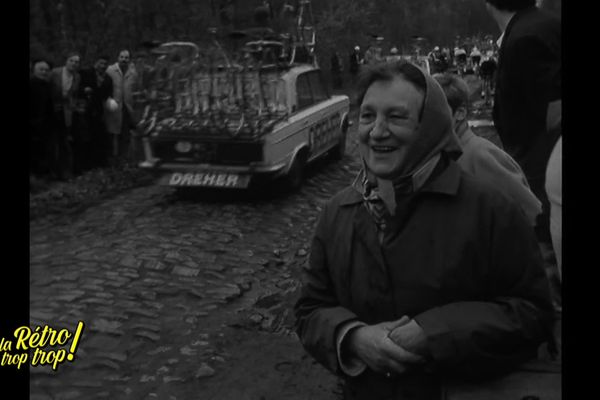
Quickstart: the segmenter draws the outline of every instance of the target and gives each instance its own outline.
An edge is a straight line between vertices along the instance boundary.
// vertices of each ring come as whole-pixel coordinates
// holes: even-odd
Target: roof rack
[[[317,67],[318,63],[315,51],[316,41],[316,30],[314,26],[314,21],[311,2],[310,0],[302,0],[298,3],[300,7],[298,11],[294,34],[292,36],[292,51],[290,59],[290,65],[296,62],[304,62],[312,64]]]

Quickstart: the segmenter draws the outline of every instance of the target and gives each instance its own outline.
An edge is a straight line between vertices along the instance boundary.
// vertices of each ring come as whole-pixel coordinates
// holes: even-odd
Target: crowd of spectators
[[[452,72],[462,76],[471,74],[476,75],[482,75],[481,67],[486,63],[497,63],[498,55],[498,46],[492,39],[486,38],[471,37],[463,40],[457,40],[452,50],[448,47],[443,47],[435,46],[428,55],[429,60],[433,73],[437,73]]]
[[[477,36],[464,38],[457,38],[453,48],[435,45],[429,52],[422,52],[421,45],[415,45],[412,51],[402,53],[396,45],[384,45],[384,37],[377,36],[373,38],[364,53],[358,44],[349,52],[347,62],[350,82],[356,82],[359,71],[364,66],[372,65],[382,62],[388,61],[408,60],[421,66],[426,58],[428,62],[430,74],[450,72],[460,76],[475,75],[481,78],[484,84],[484,89],[482,93],[482,98],[490,99],[493,95],[493,85],[498,59],[498,46],[490,36],[482,37]],[[338,51],[335,48],[331,50],[330,69],[334,88],[340,88],[342,84],[342,77],[344,73],[344,64]]]
[[[137,72],[130,60],[130,51],[121,50],[115,63],[109,65],[112,58],[103,54],[95,58],[90,66],[83,68],[80,54],[73,52],[67,54],[63,65],[55,66],[48,59],[36,58],[31,61],[29,126],[30,134],[30,176],[40,179],[64,181],[92,169],[139,161],[134,150],[136,118],[133,108],[132,97],[137,81]]]

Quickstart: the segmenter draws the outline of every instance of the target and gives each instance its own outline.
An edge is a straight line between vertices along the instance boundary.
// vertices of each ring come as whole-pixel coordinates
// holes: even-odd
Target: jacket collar
[[[463,132],[461,136],[459,136],[460,142],[462,147],[464,148],[469,141],[475,137],[475,135],[471,129],[471,128],[467,126],[466,130]]]
[[[112,64],[113,69],[117,72],[122,76],[127,76],[131,74],[132,72],[133,65],[131,63],[128,67],[126,72],[124,74],[120,67],[118,63],[119,62]]]
[[[459,165],[450,159],[449,164],[445,170],[431,181],[425,184],[420,191],[422,193],[437,193],[452,196],[456,196],[460,182],[461,171]],[[352,187],[350,187],[342,193],[340,203],[341,206],[350,205],[363,202],[363,195]]]
[[[512,28],[517,21],[524,15],[539,9],[535,6],[533,6],[516,12],[510,20],[506,27],[506,28],[500,37],[497,43],[500,50],[503,49]]]

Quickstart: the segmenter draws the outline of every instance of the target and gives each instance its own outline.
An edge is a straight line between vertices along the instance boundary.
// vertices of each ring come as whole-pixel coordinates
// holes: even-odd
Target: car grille
[[[262,143],[228,143],[206,142],[192,142],[192,148],[189,152],[183,153],[179,152],[176,148],[177,140],[159,141],[153,143],[153,152],[155,156],[165,162],[200,163],[205,163],[227,165],[241,165],[263,160]]]

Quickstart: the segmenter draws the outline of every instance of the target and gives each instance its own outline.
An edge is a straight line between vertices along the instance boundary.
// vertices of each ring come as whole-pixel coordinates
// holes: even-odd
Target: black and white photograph
[[[0,371],[26,379],[30,400],[562,400],[562,0],[29,0],[29,209],[28,322],[4,328],[0,337]]]

